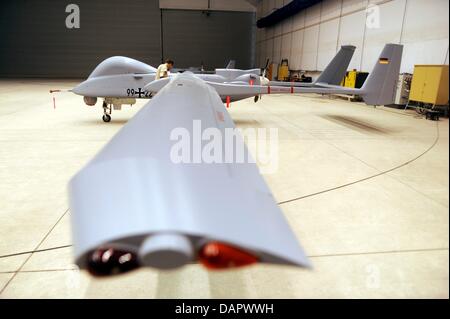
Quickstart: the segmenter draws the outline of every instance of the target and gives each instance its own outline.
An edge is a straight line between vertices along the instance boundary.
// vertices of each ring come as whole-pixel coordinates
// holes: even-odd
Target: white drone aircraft
[[[146,85],[155,80],[156,68],[136,60],[125,57],[117,56],[106,59],[97,66],[87,79],[72,90],[75,93],[84,96],[84,101],[87,105],[92,106],[96,104],[98,97],[104,98],[103,107],[104,112],[103,117],[103,121],[107,122],[111,121],[111,117],[112,109],[120,110],[123,104],[127,104],[132,105],[136,103],[136,98],[151,98],[152,94],[143,89]],[[264,75],[260,76],[260,69],[242,70],[230,68],[235,64],[231,61],[225,69],[216,69],[214,74],[196,74],[197,77],[208,82],[245,85],[267,85],[297,87],[314,87],[318,86],[322,83],[333,85],[339,85],[344,76],[351,59],[355,50],[355,46],[342,46],[340,50],[314,83],[283,82],[270,82]],[[236,101],[237,97],[229,96],[228,104],[232,101]],[[255,102],[259,100],[259,95],[255,95]],[[177,75],[178,74],[171,74],[170,78]]]
[[[192,133],[194,120],[201,120],[202,127],[223,130],[235,127],[222,101],[230,97],[238,99],[262,94],[299,93],[336,93],[361,95],[367,104],[382,105],[393,102],[402,53],[402,45],[387,44],[382,52],[372,72],[361,89],[350,89],[321,83],[316,87],[290,87],[220,83],[205,80],[191,73],[185,73],[143,85],[145,94],[158,93],[112,139],[90,162],[73,177],[69,184],[70,212],[76,264],[96,276],[108,276],[127,272],[140,267],[152,267],[158,269],[174,269],[193,262],[199,262],[209,269],[219,270],[259,263],[266,263],[309,267],[309,261],[259,172],[255,162],[174,163],[170,155],[173,143],[170,138],[174,128],[183,128]],[[129,83],[136,80],[132,63],[128,81],[121,77],[110,87],[88,85],[73,91],[89,96],[126,96]],[[242,136],[236,137],[243,143]],[[244,143],[246,156],[248,151]]]

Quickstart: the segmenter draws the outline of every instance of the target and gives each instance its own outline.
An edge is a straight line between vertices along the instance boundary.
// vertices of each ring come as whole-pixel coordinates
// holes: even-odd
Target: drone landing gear
[[[112,112],[112,106],[107,104],[106,101],[103,101],[103,105],[104,115],[102,116],[102,120],[107,123],[111,121],[111,115],[110,115]]]
[[[102,117],[103,121],[106,122],[110,122],[111,120],[111,116],[108,114],[104,114]]]

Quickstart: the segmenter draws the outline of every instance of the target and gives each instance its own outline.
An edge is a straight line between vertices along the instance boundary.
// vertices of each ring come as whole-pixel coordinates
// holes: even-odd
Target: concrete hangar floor
[[[73,265],[66,185],[69,179],[146,103],[140,100],[137,106],[113,113],[113,122],[106,124],[101,121],[102,107],[86,107],[79,96],[67,93],[57,96],[55,111],[48,90],[55,87],[70,88],[77,83],[68,81],[1,80],[0,88],[0,298],[229,298],[414,298],[449,298],[449,139],[448,119],[434,122],[419,118],[414,111],[400,111],[382,107],[375,108],[317,95],[301,96],[266,96],[256,104],[250,99],[231,104],[230,114],[238,127],[275,127],[279,129],[279,168],[276,173],[263,175],[291,226],[311,260],[314,269],[306,270],[288,267],[258,265],[235,271],[210,273],[195,263],[174,272],[141,270],[111,279],[94,279]]]

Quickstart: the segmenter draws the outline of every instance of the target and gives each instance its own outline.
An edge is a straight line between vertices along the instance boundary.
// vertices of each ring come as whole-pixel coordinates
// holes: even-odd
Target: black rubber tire
[[[107,114],[105,114],[104,116],[103,114],[102,120],[107,123],[111,121],[111,116]]]

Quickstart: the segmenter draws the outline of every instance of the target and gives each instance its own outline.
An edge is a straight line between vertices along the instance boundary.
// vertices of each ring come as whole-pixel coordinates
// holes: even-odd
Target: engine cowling
[[[89,106],[93,106],[95,105],[97,101],[97,97],[90,97],[84,96],[83,101],[84,99],[85,104]]]

